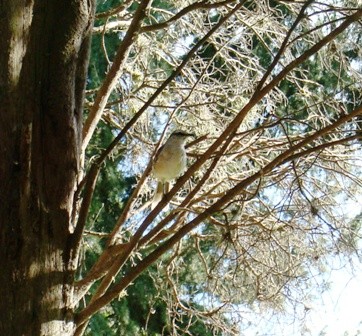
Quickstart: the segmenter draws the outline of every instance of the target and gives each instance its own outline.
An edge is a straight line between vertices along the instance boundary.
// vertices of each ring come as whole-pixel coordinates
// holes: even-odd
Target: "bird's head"
[[[188,137],[192,137],[196,135],[180,130],[175,130],[170,136],[168,140],[168,142],[173,143],[177,143],[183,146],[185,144]]]
[[[186,131],[179,130],[174,131],[171,135],[171,137],[178,138],[187,139],[187,137],[195,137],[195,134],[184,132]]]

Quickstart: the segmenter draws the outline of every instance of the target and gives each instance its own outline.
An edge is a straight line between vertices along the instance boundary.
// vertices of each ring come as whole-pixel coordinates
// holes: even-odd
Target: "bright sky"
[[[339,255],[331,256],[322,274],[316,274],[313,278],[315,286],[321,286],[326,281],[330,287],[321,294],[317,290],[310,293],[315,296],[313,300],[303,302],[308,309],[304,311],[303,306],[295,311],[291,306],[287,307],[285,313],[275,314],[271,312],[261,310],[256,314],[251,311],[245,311],[243,321],[240,322],[243,329],[240,334],[242,336],[362,336],[362,239],[360,239],[358,248],[359,254],[359,258],[355,253],[346,257],[343,256],[343,252]],[[353,218],[362,212],[362,194],[356,201],[345,204],[345,209],[350,215]]]
[[[348,266],[339,270],[327,271],[324,275],[330,284],[330,288],[318,300],[318,297],[308,305],[309,310],[304,316],[306,317],[305,321],[302,320],[303,312],[299,310],[299,312],[287,311],[285,315],[279,314],[280,315],[271,314],[265,311],[261,311],[256,315],[250,312],[250,315],[246,312],[244,321],[242,321],[243,329],[240,334],[242,336],[362,336],[362,311],[361,307],[362,295],[362,264],[355,258],[355,266],[353,270]],[[317,276],[316,281],[322,283],[322,279],[318,280]]]
[[[311,331],[310,335],[315,336],[323,335],[330,336],[351,336],[362,335],[362,311],[361,307],[362,295],[362,266],[355,257],[354,270],[348,269],[337,270],[330,272],[327,278],[331,283],[331,289],[323,294],[319,304],[315,302],[307,320],[307,326]]]

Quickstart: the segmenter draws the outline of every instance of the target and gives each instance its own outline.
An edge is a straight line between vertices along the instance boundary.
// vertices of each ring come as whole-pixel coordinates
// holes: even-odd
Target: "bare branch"
[[[296,19],[287,33],[283,42],[274,58],[272,63],[271,64],[268,68],[263,77],[258,84],[256,91],[259,91],[264,85],[267,79],[278,63],[286,48],[288,44],[288,41],[291,35],[298,25],[300,21],[304,18],[305,12],[310,4],[315,0],[309,0],[305,2],[305,3],[302,7]]]
[[[152,102],[177,75],[178,75],[189,60],[205,41],[227,21],[244,3],[240,3],[226,15],[201,39],[195,45],[190,51],[183,61],[171,75],[156,91],[120,132],[108,147],[97,160],[97,161],[94,165],[99,166],[106,158],[118,143],[119,141],[127,132]],[[138,231],[133,237],[131,242],[127,245],[126,249],[122,251],[122,256],[119,256],[115,263],[109,271],[101,286],[99,289],[99,296],[107,289],[120,268],[128,258],[132,250],[137,244],[139,239],[149,224],[148,223],[141,226]],[[79,283],[84,287],[84,282],[87,282],[88,286],[96,280],[97,280],[97,276],[104,274],[98,271],[98,265],[97,268],[97,272],[92,272],[92,275],[85,281]],[[150,215],[154,216],[165,206],[165,202],[161,202],[151,213]],[[79,226],[78,232],[83,231],[83,226]],[[89,209],[89,203],[84,203],[87,208]]]
[[[101,87],[98,91],[95,101],[89,113],[89,115],[84,125],[83,132],[83,144],[82,149],[85,150],[101,117],[104,108],[110,95],[113,90],[122,71],[123,66],[132,45],[139,32],[142,20],[143,20],[146,14],[146,9],[150,1],[151,0],[146,0],[141,2],[134,15],[131,23],[114,59],[111,67]]]

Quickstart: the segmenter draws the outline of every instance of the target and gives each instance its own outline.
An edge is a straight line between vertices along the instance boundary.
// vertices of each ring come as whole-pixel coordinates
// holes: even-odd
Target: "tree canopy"
[[[231,1],[169,2],[153,1],[143,10],[132,3],[115,6],[110,0],[99,4],[94,32],[88,101],[89,116],[85,123],[85,134],[100,117],[105,123],[97,127],[119,135],[112,144],[104,143],[105,151],[115,148],[117,155],[105,165],[115,170],[115,182],[134,175],[131,194],[114,193],[113,204],[123,198],[126,202],[118,217],[102,227],[102,232],[109,233],[112,244],[99,251],[101,257],[114,258],[110,271],[96,262],[81,282],[97,289],[101,296],[89,304],[79,316],[87,316],[97,307],[118,296],[139,275],[147,271],[152,280],[149,295],[167,305],[166,333],[183,334],[198,320],[213,333],[238,334],[239,307],[264,304],[278,310],[290,304],[303,306],[310,270],[322,268],[331,254],[357,251],[360,223],[349,214],[344,205],[357,199],[361,191],[360,146],[361,82],[361,25],[357,23],[361,13],[357,2]],[[170,131],[179,128],[195,132],[199,138],[188,146],[190,168],[152,212],[146,205],[155,186],[150,169],[155,152]],[[108,215],[107,202],[98,203],[99,219],[91,221],[94,229]],[[92,285],[97,278],[103,278],[101,285]],[[132,44],[128,43],[127,35],[134,35]],[[187,327],[182,322],[186,315],[189,322]],[[98,103],[107,96],[104,107]],[[111,281],[118,273],[117,279],[111,286]]]

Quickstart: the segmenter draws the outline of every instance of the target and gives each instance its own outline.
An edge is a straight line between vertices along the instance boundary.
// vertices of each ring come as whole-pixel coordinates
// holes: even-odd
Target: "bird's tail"
[[[153,209],[161,200],[164,194],[168,192],[169,190],[169,182],[165,182],[163,183],[159,181],[158,182],[155,194],[152,202],[151,209]]]

